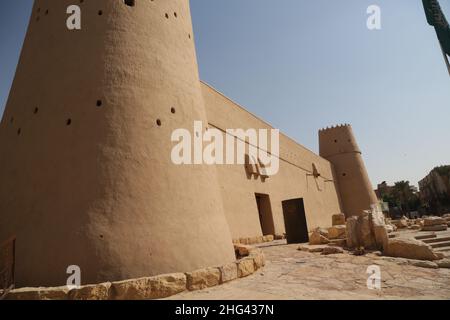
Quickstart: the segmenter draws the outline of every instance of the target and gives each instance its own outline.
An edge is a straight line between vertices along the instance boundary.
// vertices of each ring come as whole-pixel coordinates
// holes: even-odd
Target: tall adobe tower
[[[331,162],[334,165],[336,177],[338,183],[343,209],[347,217],[360,215],[365,210],[370,209],[372,204],[377,204],[378,200],[373,189],[362,158],[361,153],[350,125],[342,125],[340,126],[324,129],[319,131],[319,139],[320,155]]]
[[[189,5],[188,0],[163,0],[147,1],[101,0],[77,2],[82,11],[82,30],[70,31],[66,28],[67,8],[74,0],[37,0],[34,5],[29,27],[10,95],[0,128],[0,240],[16,235],[16,281],[18,286],[59,285],[66,283],[68,265],[80,265],[83,284],[190,270],[208,266],[222,265],[235,260],[231,237],[224,213],[215,168],[211,166],[175,166],[171,160],[171,133],[178,128],[192,128],[195,120],[206,122],[206,113],[200,87]]]

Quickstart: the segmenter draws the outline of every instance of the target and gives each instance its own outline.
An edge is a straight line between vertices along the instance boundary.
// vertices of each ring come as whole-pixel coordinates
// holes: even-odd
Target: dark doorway
[[[304,203],[302,198],[290,200],[284,201],[283,200],[282,205],[284,218],[286,233],[287,243],[303,243],[309,241],[307,224],[305,214]]]
[[[255,194],[261,228],[263,235],[275,235],[274,225],[271,206],[269,195],[263,194]]]

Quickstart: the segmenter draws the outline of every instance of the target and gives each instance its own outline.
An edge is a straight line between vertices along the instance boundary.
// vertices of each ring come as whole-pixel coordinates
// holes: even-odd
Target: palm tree
[[[401,208],[402,212],[404,213],[408,212],[412,209],[417,209],[418,201],[417,203],[418,197],[413,186],[411,186],[409,181],[403,180],[395,183],[393,188],[392,195],[395,200],[394,200],[399,208]]]

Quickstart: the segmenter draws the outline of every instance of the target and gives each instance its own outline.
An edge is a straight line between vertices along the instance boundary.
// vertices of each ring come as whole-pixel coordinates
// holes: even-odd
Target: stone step
[[[436,237],[438,238],[426,239],[422,240],[423,242],[431,244],[430,243],[442,242],[445,241],[450,241],[450,237]]]
[[[450,252],[450,246],[448,247],[443,247],[435,249],[435,251],[442,252]]]
[[[424,235],[416,236],[415,239],[420,240],[435,238],[438,236],[435,234],[427,234],[429,235]]]
[[[450,247],[450,241],[445,241],[444,242],[434,243],[430,245],[432,246],[430,247],[435,248]]]

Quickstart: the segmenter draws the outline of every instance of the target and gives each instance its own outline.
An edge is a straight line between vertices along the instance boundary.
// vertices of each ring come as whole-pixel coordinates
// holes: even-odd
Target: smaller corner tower
[[[362,158],[361,152],[354,136],[351,125],[345,124],[334,127],[323,129],[319,131],[319,142],[320,156],[330,161],[334,166],[337,183],[342,203],[342,207],[347,217],[361,215],[363,211],[370,209],[371,205],[378,202]]]

